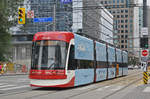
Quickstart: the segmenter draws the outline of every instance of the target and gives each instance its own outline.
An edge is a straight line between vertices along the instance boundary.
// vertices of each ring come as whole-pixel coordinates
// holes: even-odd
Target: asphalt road
[[[0,99],[150,99],[150,85],[143,85],[142,81],[141,83],[142,77],[142,72],[139,70],[129,70],[129,75],[127,76],[109,80],[105,81],[78,87],[74,88],[61,89],[51,88],[32,88],[29,86],[29,82],[28,75],[24,75],[8,76],[1,76],[0,79]]]

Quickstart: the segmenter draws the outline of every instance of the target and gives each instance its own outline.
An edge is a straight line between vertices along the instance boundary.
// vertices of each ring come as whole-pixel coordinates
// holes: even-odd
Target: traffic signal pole
[[[143,27],[147,27],[147,0],[143,0]],[[145,69],[143,73],[143,80],[144,84],[147,84],[148,82],[148,78],[147,65],[148,67],[147,61],[148,61],[147,59]],[[144,44],[144,48],[145,47],[148,49],[149,47],[148,44],[149,46],[148,41],[148,35],[144,35],[143,38],[143,39],[146,38],[145,40],[147,40],[143,42],[147,44]],[[141,40],[140,42],[142,43]],[[147,47],[148,47],[148,48],[147,48]]]

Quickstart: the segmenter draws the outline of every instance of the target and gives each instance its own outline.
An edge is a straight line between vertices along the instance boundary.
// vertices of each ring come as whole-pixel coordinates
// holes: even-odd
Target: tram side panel
[[[117,65],[119,69],[118,71],[118,75],[115,76],[119,77],[122,76],[123,71],[122,64],[122,54],[120,49],[116,49],[116,59]],[[117,70],[117,67],[116,68]]]
[[[122,53],[123,57],[123,76],[128,75],[128,65],[127,67],[128,60],[128,56],[127,52],[123,51]]]
[[[108,45],[107,51],[108,53],[108,79],[115,78],[116,74],[115,61],[115,48]]]
[[[104,80],[106,80],[107,76],[107,64],[106,49],[106,44],[103,44],[99,42],[96,42],[96,66],[97,64],[96,69],[96,82]]]
[[[75,35],[75,41],[74,39],[75,45],[75,58],[77,61],[77,69],[75,71],[75,86],[77,86],[86,84],[93,83],[94,79],[94,46],[93,41],[85,37],[80,36],[76,34]]]

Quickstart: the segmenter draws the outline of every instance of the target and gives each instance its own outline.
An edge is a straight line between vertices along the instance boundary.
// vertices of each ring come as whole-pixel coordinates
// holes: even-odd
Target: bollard
[[[144,84],[147,84],[148,80],[148,72],[143,72],[143,80]]]

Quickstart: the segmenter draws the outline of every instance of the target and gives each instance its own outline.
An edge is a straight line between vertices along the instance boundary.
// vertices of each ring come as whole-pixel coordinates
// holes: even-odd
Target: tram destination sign
[[[53,20],[53,18],[51,17],[47,17],[49,18],[35,18],[34,17],[33,22],[52,22]]]

